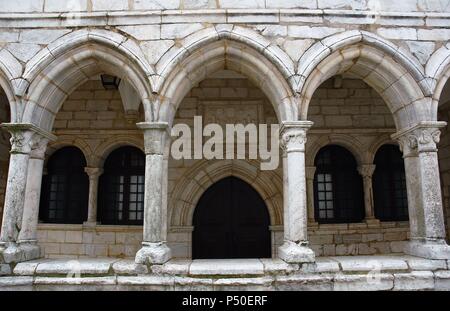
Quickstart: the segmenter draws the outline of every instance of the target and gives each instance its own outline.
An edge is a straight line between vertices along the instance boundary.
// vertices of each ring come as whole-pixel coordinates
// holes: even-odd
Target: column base
[[[441,240],[431,241],[423,241],[413,240],[408,242],[404,249],[404,253],[414,256],[430,259],[445,259],[450,260],[450,246],[446,244],[445,240]]]
[[[152,243],[148,242],[142,242],[143,247],[137,252],[135,259],[135,263],[140,264],[163,264],[168,261],[171,257],[171,249],[167,246],[165,242]]]
[[[305,245],[298,244],[291,241],[285,241],[283,245],[279,247],[278,252],[278,257],[288,263],[306,263],[315,261],[315,255],[314,251]]]
[[[369,226],[367,227],[376,227],[380,226],[380,220],[379,220],[375,218],[367,218],[363,221]]]
[[[0,247],[0,262],[7,263],[15,263],[27,261],[35,259],[40,258],[40,248],[35,241],[23,241],[18,244],[15,243],[11,243],[5,247]]]

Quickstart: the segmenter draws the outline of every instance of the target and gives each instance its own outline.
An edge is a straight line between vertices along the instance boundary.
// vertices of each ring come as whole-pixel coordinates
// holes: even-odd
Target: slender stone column
[[[372,177],[375,170],[375,164],[364,164],[360,166],[359,165],[358,170],[359,174],[363,177],[364,196],[365,216],[365,222],[372,224],[377,224],[380,222],[375,219],[374,208],[373,192]]]
[[[167,141],[170,137],[168,124],[164,122],[143,122],[136,125],[144,131],[144,139],[146,158],[145,181],[144,210],[143,247],[136,254],[135,262],[143,264],[162,264],[169,260],[171,256],[171,249],[166,245],[167,215],[166,207],[167,197],[167,187],[164,186],[168,173],[164,158],[164,148]]]
[[[37,243],[37,229],[42,179],[46,147],[49,140],[45,137],[41,137],[40,139],[36,139],[36,141],[32,148],[28,164],[28,169],[25,194],[24,208],[21,229],[19,233],[18,240],[19,247],[22,252],[22,256],[24,260],[32,260],[40,257],[40,248]]]
[[[284,243],[279,249],[279,257],[285,261],[291,263],[313,262],[315,259],[315,253],[308,247],[307,230],[307,216],[305,166],[305,153],[306,133],[313,123],[309,121],[293,121],[289,122],[283,122],[280,130],[281,140],[281,145],[283,149],[283,171],[284,193]]]
[[[99,176],[103,173],[103,169],[99,168],[86,167],[85,170],[89,178],[89,187],[88,210],[88,214],[87,221],[83,225],[93,225],[97,224],[97,210],[98,188]]]
[[[440,137],[440,128],[446,126],[445,122],[424,121],[415,126],[392,135],[393,138],[399,141],[404,157],[407,188],[408,202],[410,226],[410,240],[405,248],[405,253],[421,257],[433,259],[446,259],[450,258],[450,248],[445,241],[445,230],[442,203],[438,162],[437,149],[436,145],[439,141]]]
[[[49,134],[30,124],[20,124],[9,123],[1,125],[11,133],[11,151],[6,190],[2,225],[0,237],[0,259],[6,263],[17,262],[25,260],[23,253],[17,244],[19,233],[21,229],[24,208],[29,159],[31,150],[33,145],[44,136],[54,139],[53,135]]]
[[[306,167],[306,173],[307,195],[308,217],[308,224],[313,225],[317,225],[317,221],[316,223],[315,218],[314,212],[315,214],[314,202],[315,204],[314,197],[314,178],[316,169],[315,165],[311,167]]]

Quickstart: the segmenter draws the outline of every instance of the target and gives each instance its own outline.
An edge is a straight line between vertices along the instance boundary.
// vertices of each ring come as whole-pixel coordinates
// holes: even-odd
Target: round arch
[[[440,98],[443,90],[446,84],[450,77],[450,42],[434,52],[428,61],[425,68],[427,74],[430,78],[431,83],[432,87],[433,101],[433,107],[432,111],[434,115],[433,115],[437,120],[438,109]]]
[[[274,171],[259,171],[259,162],[255,161],[229,160],[208,161],[204,160],[194,166],[182,176],[169,195],[169,227],[192,226],[193,217],[198,201],[206,189],[221,179],[231,176],[241,179],[252,186],[262,198],[267,206],[270,217],[270,224],[273,226],[282,224],[283,215],[282,210],[283,203],[282,194],[282,179],[279,174]]]
[[[263,91],[271,102],[279,121],[286,121],[297,120],[297,99],[292,85],[289,81],[295,80],[293,72],[283,72],[274,64],[274,60],[269,58],[261,51],[239,41],[226,38],[221,38],[205,44],[199,44],[190,51],[171,59],[176,65],[166,66],[164,79],[160,87],[158,101],[155,107],[155,114],[159,121],[164,121],[172,124],[174,117],[180,103],[191,88],[211,74],[222,69],[229,69],[244,75]]]
[[[31,123],[45,130],[51,130],[55,116],[67,96],[80,85],[92,77],[101,73],[107,73],[115,75],[122,79],[127,79],[139,94],[144,107],[146,121],[152,121],[150,102],[152,96],[150,82],[148,76],[152,74],[152,70],[143,57],[139,56],[141,51],[122,35],[113,32],[94,30],[80,30],[79,32],[73,33],[67,38],[65,36],[50,44],[48,48],[31,59],[26,68],[24,78],[30,83],[27,94],[24,95],[24,100],[27,104],[24,113],[22,122]]]
[[[298,73],[303,79],[298,88],[300,95],[300,119],[307,120],[309,103],[315,91],[324,81],[337,74],[348,73],[363,80],[380,94],[386,103],[393,116],[394,121],[398,130],[411,126],[420,121],[432,120],[431,107],[430,89],[421,65],[414,61],[393,44],[370,33],[359,31],[352,31],[328,37],[310,47],[300,59]]]
[[[130,136],[125,136],[121,135],[119,136],[114,136],[110,138],[95,148],[94,152],[96,156],[97,162],[95,163],[95,167],[103,167],[104,162],[113,151],[121,147],[128,146],[132,146],[138,148],[144,153],[143,138],[134,137]]]
[[[93,153],[91,148],[87,142],[82,139],[78,138],[72,139],[68,138],[60,137],[57,141],[50,143],[46,150],[46,157],[45,162],[47,162],[50,157],[57,151],[65,147],[75,147],[79,149],[83,154],[86,160],[87,166],[91,166]]]
[[[366,162],[364,154],[364,145],[360,142],[354,137],[349,135],[343,134],[331,134],[329,135],[325,135],[321,137],[306,148],[306,166],[314,166],[315,159],[319,151],[324,147],[331,144],[338,145],[347,149],[356,159],[358,166]]]

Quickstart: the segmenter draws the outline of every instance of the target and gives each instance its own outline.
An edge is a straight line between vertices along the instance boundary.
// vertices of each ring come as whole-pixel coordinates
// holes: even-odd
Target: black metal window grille
[[[145,154],[138,148],[128,146],[117,149],[111,153],[105,162],[103,175],[100,177],[99,186],[99,221],[103,224],[134,225],[142,225],[143,221],[144,205],[145,163]]]
[[[408,220],[408,207],[405,172],[404,163],[401,152],[397,146],[393,145],[384,145],[376,152],[374,163],[376,165],[373,177],[374,207],[375,205],[375,217],[382,221],[403,221]]]
[[[77,147],[65,147],[55,152],[48,160],[47,167],[47,174],[43,176],[41,201],[40,204],[40,220],[44,222],[51,223],[79,224],[86,220],[87,214],[89,179],[84,170],[86,166],[86,161],[82,152]]]
[[[315,171],[314,186],[315,218],[319,223],[340,223],[359,222],[364,219],[364,208],[362,179],[357,170],[357,164],[352,154],[344,148],[336,145],[330,145],[321,149],[317,155],[315,160],[316,172]]]

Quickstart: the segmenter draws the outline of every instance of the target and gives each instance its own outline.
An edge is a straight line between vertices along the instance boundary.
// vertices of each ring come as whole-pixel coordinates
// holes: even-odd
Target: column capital
[[[412,153],[431,152],[437,152],[437,145],[440,140],[440,135],[441,133],[439,129],[445,127],[447,123],[443,121],[423,121],[413,126],[400,131],[390,136],[394,139],[398,141],[401,149],[406,157]]]
[[[313,125],[313,121],[285,121],[281,123],[280,134],[280,142],[282,149],[286,152],[304,152],[305,148],[305,144],[307,140],[306,134],[309,128]]]
[[[136,124],[138,128],[142,129],[144,132],[144,138],[145,154],[151,154],[164,155],[164,150],[165,144],[167,139],[170,139],[170,128],[167,122],[141,122]]]
[[[90,178],[97,178],[103,173],[103,169],[101,168],[89,167],[85,167],[84,170]]]
[[[26,123],[2,123],[0,127],[6,130],[11,134],[10,142],[11,144],[11,153],[28,154],[34,149],[39,149],[46,145],[48,141],[52,141],[56,140],[56,136],[32,124]]]
[[[375,171],[376,165],[372,164],[363,164],[359,166],[357,168],[360,175],[364,178],[371,178],[374,172]]]

